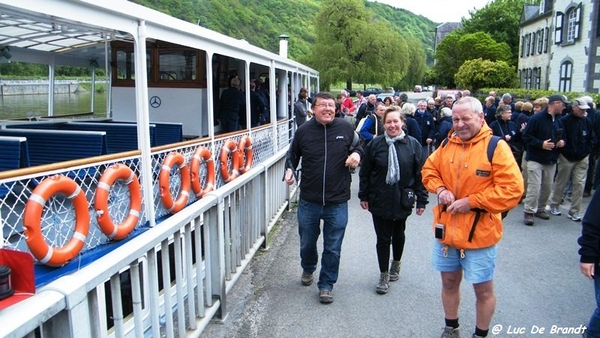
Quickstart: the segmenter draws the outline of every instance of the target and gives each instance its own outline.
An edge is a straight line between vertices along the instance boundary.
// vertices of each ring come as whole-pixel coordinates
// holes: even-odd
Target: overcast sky
[[[375,0],[375,1],[393,6],[394,7],[405,9],[415,14],[424,16],[437,23],[448,22],[460,22],[462,17],[469,17],[469,10],[480,9],[486,5],[491,0],[407,0]]]

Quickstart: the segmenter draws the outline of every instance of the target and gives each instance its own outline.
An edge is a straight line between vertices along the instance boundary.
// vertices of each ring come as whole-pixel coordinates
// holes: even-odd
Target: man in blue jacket
[[[429,154],[433,149],[431,149],[435,136],[436,129],[433,117],[427,110],[427,101],[422,100],[417,103],[417,109],[414,115],[415,120],[418,122],[421,132],[421,139],[419,140],[422,146],[424,158],[427,158]]]
[[[289,186],[295,182],[294,172],[302,159],[302,173],[300,183],[300,195],[298,207],[298,226],[300,238],[300,252],[302,269],[301,284],[307,286],[313,283],[313,274],[316,269],[318,260],[317,242],[321,232],[321,220],[323,220],[323,249],[318,285],[320,302],[326,304],[333,302],[333,286],[337,282],[342,243],[348,220],[348,201],[350,197],[351,174],[349,168],[357,168],[363,155],[363,150],[358,141],[359,139],[352,125],[344,120],[335,118],[336,103],[334,97],[328,93],[318,93],[314,98],[312,106],[314,118],[298,127],[287,154],[285,180]]]
[[[549,215],[544,211],[551,191],[559,150],[565,145],[563,125],[559,117],[567,104],[569,103],[565,96],[557,94],[548,97],[548,106],[546,111],[535,114],[530,118],[522,135],[522,139],[526,149],[527,172],[528,178],[524,203],[524,224],[528,226],[534,225],[534,216],[545,220],[549,219]]]

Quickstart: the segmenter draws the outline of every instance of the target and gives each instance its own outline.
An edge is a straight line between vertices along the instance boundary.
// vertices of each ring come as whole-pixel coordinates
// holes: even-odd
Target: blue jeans
[[[594,279],[594,285],[596,301],[596,305],[597,307],[591,317],[586,331],[586,338],[600,338],[600,276],[596,275]],[[598,267],[596,265],[596,270]]]
[[[318,284],[319,290],[333,290],[333,285],[337,282],[342,242],[348,220],[348,203],[334,204],[324,206],[319,203],[310,202],[300,199],[297,215],[299,228],[301,266],[306,273],[314,273],[318,260],[317,241],[320,235],[321,229],[321,220],[323,220],[323,251],[321,261],[321,267]]]
[[[239,118],[238,114],[234,113],[227,113],[220,117],[220,121],[222,129],[223,132],[227,132],[236,131],[240,129],[239,122]]]

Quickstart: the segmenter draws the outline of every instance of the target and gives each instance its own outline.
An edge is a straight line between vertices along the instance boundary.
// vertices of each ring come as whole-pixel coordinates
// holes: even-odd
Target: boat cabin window
[[[205,52],[187,47],[156,41],[158,42],[147,42],[147,61],[148,87],[175,87],[206,88]],[[131,87],[135,86],[135,62],[133,44],[121,41],[115,41],[111,43],[113,72],[113,85],[120,87]]]

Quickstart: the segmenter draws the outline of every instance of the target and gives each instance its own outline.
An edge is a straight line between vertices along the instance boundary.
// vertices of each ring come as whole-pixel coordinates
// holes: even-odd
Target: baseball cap
[[[576,106],[580,108],[581,109],[585,110],[590,108],[590,107],[584,98],[577,98],[579,99],[574,100],[572,104],[572,106]]]
[[[566,104],[570,104],[570,103],[564,95],[556,94],[555,94],[548,97],[548,102],[549,104],[555,102],[562,102]]]

